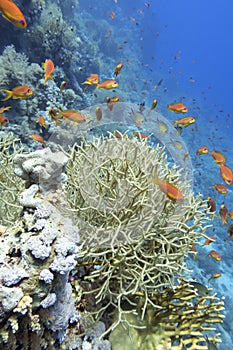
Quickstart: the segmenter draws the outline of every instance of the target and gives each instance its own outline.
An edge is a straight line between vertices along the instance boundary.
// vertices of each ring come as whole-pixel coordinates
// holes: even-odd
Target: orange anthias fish
[[[213,250],[207,255],[209,256],[217,261],[221,261],[222,259],[221,255],[217,252]]]
[[[18,27],[22,28],[26,28],[27,26],[26,20],[20,9],[19,9],[15,3],[10,0],[0,0],[0,12],[2,12],[3,17]]]
[[[224,203],[222,203],[220,207],[219,213],[220,215],[220,217],[222,221],[222,225],[227,225],[228,210]]]
[[[32,95],[33,94],[33,90],[28,86],[17,86],[11,91],[12,90],[0,89],[5,92],[6,92],[7,95],[6,96],[2,101],[5,101],[11,98],[12,97],[14,99],[26,99]]]
[[[229,239],[230,241],[233,237],[233,224],[231,224],[228,228],[227,232],[228,232],[230,236],[229,235]]]
[[[209,245],[213,242],[215,242],[214,236],[209,236],[205,241],[203,244],[204,245]]]
[[[207,204],[210,212],[212,213],[216,211],[216,205],[215,201],[212,197],[208,197],[207,200]]]
[[[33,140],[42,144],[45,145],[46,143],[42,136],[38,134],[31,134],[29,137],[33,139]]]
[[[100,89],[105,90],[116,88],[117,88],[119,84],[118,83],[116,80],[105,80],[107,81],[103,81],[102,83],[96,85],[96,88]]]
[[[85,117],[78,111],[76,110],[64,110],[66,111],[59,110],[59,115],[58,113],[57,117],[61,117],[61,116],[67,119],[76,123],[85,123],[86,121]]]
[[[55,122],[57,126],[60,122],[59,118],[60,120],[62,117],[62,115],[57,114],[57,111],[55,109],[51,108],[50,108],[48,112],[48,113],[51,118],[51,120]]]
[[[171,104],[167,104],[169,105],[167,106],[170,111],[177,113],[184,113],[188,112],[188,108],[182,103],[175,103]]]
[[[111,97],[106,97],[106,102],[109,103],[117,103],[119,100],[119,96],[113,96]]]
[[[191,124],[195,123],[195,119],[193,117],[189,116],[190,117],[181,118],[177,120],[174,120],[174,124],[178,126],[185,127],[189,126]]]
[[[185,202],[184,201],[184,197],[177,187],[167,181],[163,180],[158,179],[160,178],[157,178],[153,179],[149,179],[149,181],[154,183],[159,186],[160,190],[167,195],[168,198],[174,202],[181,203]]]
[[[196,157],[203,154],[207,154],[209,151],[208,147],[204,145],[200,147],[199,147],[196,152]]]
[[[0,108],[0,114],[10,109],[11,107],[12,106],[3,107],[5,106],[1,107]]]
[[[116,76],[120,74],[123,66],[123,63],[121,62],[115,67],[114,72],[114,73]]]
[[[2,115],[0,115],[0,127],[1,129],[2,125],[7,124],[9,123],[9,119],[5,117]]]
[[[225,185],[219,184],[214,184],[212,187],[218,192],[221,194],[227,194],[228,191]]]
[[[222,178],[227,185],[231,185],[233,182],[233,173],[230,167],[226,166],[225,164],[221,164],[220,167],[220,173],[222,177]]]
[[[211,152],[210,152],[212,157],[216,163],[217,164],[219,165],[227,163],[226,162],[226,157],[220,152],[215,150]]]
[[[146,139],[144,140],[151,138],[149,137],[151,136],[144,133],[135,131],[131,134],[134,136],[140,139]]]
[[[44,117],[43,116],[39,116],[36,118],[36,122],[38,122],[40,126],[44,127],[45,129],[47,127],[45,121]]]
[[[50,59],[46,59],[44,63],[43,62],[42,66],[44,70],[44,85],[45,85],[48,79],[53,79],[51,75],[54,71],[54,64],[52,60]]]
[[[98,74],[92,74],[83,82],[82,83],[82,84],[91,85],[97,85],[99,81],[99,79]]]

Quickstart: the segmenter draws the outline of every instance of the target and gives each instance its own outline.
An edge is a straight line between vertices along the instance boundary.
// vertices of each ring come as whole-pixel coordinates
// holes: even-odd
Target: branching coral
[[[37,64],[29,64],[28,57],[23,53],[16,51],[14,45],[8,45],[5,49],[0,57],[0,62],[1,76],[0,87],[6,88],[10,88],[19,85],[30,84],[30,82],[35,82],[38,78],[38,74],[42,74],[42,68]]]
[[[23,149],[18,139],[17,139],[11,134],[6,135],[2,134],[0,136],[0,191],[1,195],[0,208],[0,225],[13,225],[15,220],[17,219],[22,209],[17,200],[19,194],[24,187],[24,181],[16,176],[14,174],[13,159],[16,154],[21,154],[23,151]]]
[[[109,308],[115,307],[120,309],[122,304],[138,291],[145,295],[143,310],[143,318],[148,306],[152,303],[153,293],[161,288],[174,285],[177,277],[187,270],[184,261],[194,241],[203,235],[207,224],[205,211],[207,207],[201,196],[194,197],[186,181],[179,182],[180,173],[175,165],[171,167],[168,163],[164,148],[157,146],[156,150],[142,140],[137,140],[124,135],[118,138],[111,134],[108,138],[98,138],[90,143],[85,142],[79,146],[75,145],[68,154],[70,158],[67,168],[68,179],[66,189],[68,202],[71,208],[66,211],[71,215],[80,229],[80,235],[83,246],[79,256],[80,265],[84,266],[84,288],[91,297],[95,296],[95,310],[88,309],[97,314],[97,318]],[[172,202],[158,187],[147,180],[156,176],[174,184],[184,194],[185,200],[183,205]]]
[[[216,331],[215,324],[221,323],[224,317],[222,313],[223,308],[223,301],[214,295],[210,294],[211,290],[208,289],[208,294],[203,296],[198,295],[197,291],[187,281],[172,289],[167,288],[159,292],[158,291],[153,294],[152,300],[156,307],[149,305],[143,320],[140,317],[144,301],[144,296],[137,293],[131,300],[131,304],[120,310],[121,315],[117,314],[117,319],[121,318],[121,323],[111,332],[110,339],[113,350],[125,350],[131,348],[135,350],[159,349],[162,350],[181,350],[185,348],[192,350],[209,350],[205,335],[206,331]],[[138,316],[130,312],[132,303],[137,305]],[[215,336],[208,339],[219,343],[219,334],[215,334]]]

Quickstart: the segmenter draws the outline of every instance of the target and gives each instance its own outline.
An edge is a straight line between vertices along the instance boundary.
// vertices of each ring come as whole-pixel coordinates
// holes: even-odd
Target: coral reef
[[[18,85],[30,85],[30,83],[35,84],[39,77],[43,72],[42,68],[36,63],[29,63],[29,60],[26,54],[19,52],[17,52],[14,45],[7,45],[0,57],[1,76],[0,87],[9,88],[14,87]]]
[[[154,149],[145,141],[123,135],[119,138],[110,133],[108,138],[101,137],[76,144],[67,151],[53,153],[48,148],[31,153],[15,156],[15,173],[26,182],[26,190],[19,196],[23,209],[20,217],[12,227],[6,227],[2,232],[2,247],[0,257],[1,300],[0,331],[1,342],[5,350],[28,349],[78,349],[111,349],[109,341],[99,339],[111,330],[112,347],[118,350],[114,335],[125,322],[133,330],[131,340],[137,345],[142,335],[149,347],[162,329],[163,336],[156,342],[160,345],[164,343],[164,348],[180,349],[183,344],[193,346],[205,341],[203,331],[214,330],[211,325],[222,320],[221,312],[223,303],[214,296],[207,296],[197,299],[197,292],[187,284],[176,287],[177,279],[186,270],[185,259],[194,241],[203,236],[207,224],[206,213],[207,207],[200,195],[195,199],[186,180],[179,181],[181,171],[168,163],[164,148],[159,146]],[[181,205],[169,200],[167,196],[147,179],[156,175],[178,186],[186,201]],[[134,338],[133,332],[142,332]],[[68,158],[65,175],[63,170]],[[102,315],[104,323],[99,322]],[[197,321],[191,326],[193,318]],[[213,340],[219,341],[216,335]]]

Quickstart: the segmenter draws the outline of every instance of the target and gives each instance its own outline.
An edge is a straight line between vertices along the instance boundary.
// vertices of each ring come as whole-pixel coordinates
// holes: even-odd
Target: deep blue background
[[[233,4],[232,0],[226,0],[220,1],[216,0],[210,1],[197,0],[193,1],[181,0],[161,0],[157,1],[151,1],[150,9],[145,9],[144,2],[139,1],[138,3],[145,11],[143,21],[144,32],[143,39],[143,52],[145,61],[149,62],[155,69],[161,69],[165,77],[169,68],[172,68],[172,73],[182,72],[185,74],[177,74],[176,79],[179,86],[179,90],[187,91],[193,95],[203,95],[207,96],[210,107],[217,104],[218,109],[224,109],[225,113],[229,113],[233,116],[232,98],[233,70],[233,46],[232,42],[233,30],[233,23],[232,18],[233,8]],[[174,61],[174,56],[180,51],[180,58]],[[196,82],[190,83],[189,78],[193,78]],[[152,62],[151,58],[152,54],[155,58]]]

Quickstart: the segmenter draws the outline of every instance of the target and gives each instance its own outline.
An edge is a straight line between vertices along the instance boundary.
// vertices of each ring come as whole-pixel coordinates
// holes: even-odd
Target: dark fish
[[[205,296],[209,294],[209,291],[207,287],[200,283],[193,281],[189,281],[189,285],[190,283],[198,292],[199,296]]]

